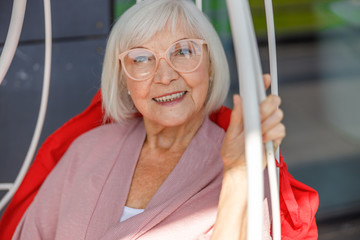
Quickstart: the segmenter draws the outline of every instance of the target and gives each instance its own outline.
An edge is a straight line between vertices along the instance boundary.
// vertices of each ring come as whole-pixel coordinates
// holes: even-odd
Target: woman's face
[[[158,67],[152,78],[144,81],[136,81],[126,75],[126,79],[127,87],[130,92],[131,97],[138,111],[143,115],[144,119],[163,126],[178,126],[186,123],[193,119],[199,119],[199,116],[203,114],[204,104],[206,100],[209,86],[209,74],[210,70],[209,57],[205,47],[203,45],[203,56],[199,67],[195,71],[188,73],[183,73],[175,71],[164,59],[160,59]],[[163,53],[175,42],[181,39],[192,38],[181,31],[175,33],[171,33],[167,31],[162,31],[155,35],[151,40],[140,46],[151,50],[155,53]]]

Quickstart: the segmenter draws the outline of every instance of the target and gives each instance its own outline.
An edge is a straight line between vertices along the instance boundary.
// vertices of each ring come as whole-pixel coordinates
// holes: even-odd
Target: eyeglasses
[[[176,71],[184,73],[194,72],[201,64],[203,53],[202,45],[207,43],[203,40],[199,39],[183,39],[185,40],[180,40],[174,43],[163,53],[157,53],[145,48],[137,48],[128,50],[120,54],[119,57],[122,67],[127,75],[134,80],[141,81],[151,78],[155,73],[158,67],[160,59],[164,58],[169,65]]]

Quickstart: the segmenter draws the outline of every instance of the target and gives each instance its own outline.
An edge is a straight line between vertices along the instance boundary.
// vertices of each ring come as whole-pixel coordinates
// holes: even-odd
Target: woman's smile
[[[158,97],[154,97],[153,100],[158,103],[162,105],[168,105],[170,103],[175,103],[181,101],[184,97],[186,95],[187,91],[178,91],[180,92],[175,92],[167,94],[162,95]]]

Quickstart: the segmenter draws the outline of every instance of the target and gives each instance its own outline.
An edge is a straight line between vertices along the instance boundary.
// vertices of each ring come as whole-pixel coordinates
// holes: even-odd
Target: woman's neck
[[[149,120],[144,117],[144,122],[147,135],[145,143],[149,148],[154,150],[169,151],[183,151],[188,146],[202,124],[206,116],[201,112],[182,125],[169,127],[160,125]]]

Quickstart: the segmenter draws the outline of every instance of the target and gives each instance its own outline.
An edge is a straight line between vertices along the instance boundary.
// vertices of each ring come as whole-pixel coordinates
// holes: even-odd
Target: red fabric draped
[[[319,203],[318,193],[313,189],[306,185],[294,179],[287,170],[287,166],[280,155],[280,161],[276,164],[280,169],[280,197],[281,219],[281,234],[283,240],[318,239],[317,225],[316,224],[315,216]]]
[[[39,150],[33,163],[23,181],[3,215],[0,221],[0,239],[7,240],[11,238],[18,224],[27,208],[31,203],[46,177],[57,163],[70,145],[78,136],[102,124],[103,119],[102,104],[100,91],[98,91],[87,109],[67,122],[50,136],[43,144]],[[315,220],[315,215],[319,202],[317,192],[304,184],[297,181],[289,174],[285,163],[281,157],[278,166],[280,169],[280,195],[281,215],[282,239],[317,239],[317,228]],[[211,114],[210,119],[226,131],[230,120],[231,110],[223,106],[218,112]]]

